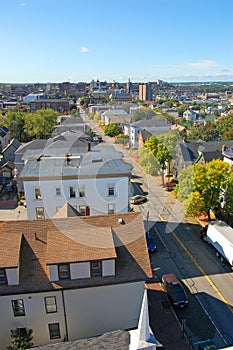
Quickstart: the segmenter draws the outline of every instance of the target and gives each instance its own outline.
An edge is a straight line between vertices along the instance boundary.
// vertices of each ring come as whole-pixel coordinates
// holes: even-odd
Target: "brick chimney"
[[[226,145],[222,145],[222,152],[226,151],[227,149]]]

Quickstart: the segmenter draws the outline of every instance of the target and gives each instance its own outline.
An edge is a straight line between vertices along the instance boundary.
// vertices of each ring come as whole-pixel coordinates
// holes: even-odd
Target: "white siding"
[[[115,203],[115,212],[128,212],[128,185],[129,181],[128,177],[119,177],[117,178],[112,177],[108,178],[82,179],[78,180],[72,179],[68,180],[26,181],[24,184],[25,196],[27,204],[27,215],[30,220],[36,218],[36,207],[44,207],[45,218],[52,218],[56,213],[56,208],[61,207],[67,202],[78,209],[79,206],[89,206],[90,210],[90,215],[107,214],[108,212],[108,203]],[[114,185],[115,189],[115,196],[108,196],[108,185],[109,183]],[[79,197],[78,192],[79,184],[85,186],[85,197]],[[72,185],[76,190],[76,198],[70,198],[69,189]],[[41,195],[42,199],[35,199],[35,188],[40,188]],[[61,196],[56,196],[56,188],[61,188]]]
[[[111,276],[115,275],[115,260],[113,259],[109,260],[106,260],[102,261],[102,272],[103,276]]]
[[[8,285],[18,285],[19,283],[19,268],[13,268],[9,269],[6,269],[6,273],[7,277]]]
[[[144,282],[138,282],[126,284],[95,287],[76,290],[68,290],[64,292],[69,333],[69,340],[71,340],[95,336],[112,330],[127,329],[137,327],[144,290]]]
[[[7,345],[10,345],[11,341],[10,334],[10,330],[12,329],[24,327],[28,329],[31,328],[33,331],[33,341],[34,345],[42,345],[62,341],[66,333],[65,328],[64,311],[61,292],[55,291],[56,292],[38,293],[21,295],[3,296],[0,297],[0,305],[1,315],[5,316],[0,318],[0,350],[5,350]],[[15,317],[13,313],[11,300],[23,299],[25,311],[25,316],[19,316]],[[57,312],[53,313],[46,313],[44,298],[48,296],[56,296]],[[61,338],[54,340],[50,340],[48,326],[49,323],[59,323],[60,327]]]
[[[81,263],[74,263],[70,264],[71,279],[88,278],[90,277],[90,266],[89,262],[85,262]]]
[[[67,322],[68,340],[73,340],[98,335],[108,331],[133,328],[137,327],[144,291],[144,282],[136,282],[134,283],[127,283],[120,285],[113,285],[79,289],[73,289],[62,291],[55,291],[20,295],[4,296],[0,296],[0,305],[1,315],[5,316],[0,318],[0,350],[5,350],[11,341],[10,336],[10,330],[23,327],[33,329],[33,342],[35,346],[59,342],[64,340],[66,336],[66,331],[65,312]],[[14,316],[11,301],[19,299],[23,299],[25,311],[25,316]],[[44,297],[55,296],[56,298],[57,312],[51,313],[46,313]],[[61,338],[51,340],[49,336],[48,323],[59,323]],[[63,302],[63,294],[64,295],[65,309]]]
[[[57,281],[59,280],[58,271],[57,265],[49,265],[49,271],[50,277],[50,281]]]

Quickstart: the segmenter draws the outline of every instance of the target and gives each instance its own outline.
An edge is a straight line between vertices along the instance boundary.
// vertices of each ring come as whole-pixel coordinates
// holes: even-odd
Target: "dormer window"
[[[6,273],[5,269],[1,268],[0,269],[0,285],[8,284],[7,279]]]
[[[91,276],[93,277],[102,276],[102,262],[100,261],[91,261]]]
[[[58,270],[59,280],[70,279],[70,271],[69,264],[59,264],[58,266]]]

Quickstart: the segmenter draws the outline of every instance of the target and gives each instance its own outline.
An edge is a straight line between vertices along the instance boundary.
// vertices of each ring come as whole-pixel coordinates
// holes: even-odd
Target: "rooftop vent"
[[[101,156],[93,156],[92,159],[92,163],[99,162],[103,161],[102,160]]]
[[[122,225],[125,224],[124,220],[121,218],[119,218],[118,221],[118,223]]]

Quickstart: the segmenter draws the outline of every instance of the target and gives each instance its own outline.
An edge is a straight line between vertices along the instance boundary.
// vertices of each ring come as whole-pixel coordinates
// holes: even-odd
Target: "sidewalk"
[[[150,323],[151,328],[155,336],[157,341],[163,346],[162,349],[169,350],[188,350],[192,349],[186,338],[183,333],[180,325],[170,304],[167,299],[165,294],[159,282],[154,282],[146,285],[148,296],[149,311]]]

